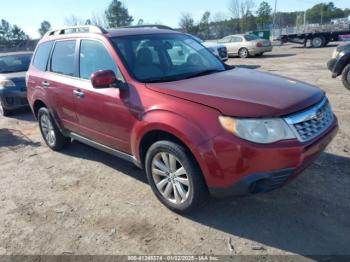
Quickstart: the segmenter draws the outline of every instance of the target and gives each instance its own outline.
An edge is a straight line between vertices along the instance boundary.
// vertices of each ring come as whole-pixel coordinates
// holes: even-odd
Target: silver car
[[[250,56],[261,56],[267,52],[271,52],[273,48],[271,43],[269,40],[261,39],[255,35],[247,34],[240,35],[232,35],[225,37],[217,42],[225,45],[228,51],[229,56],[237,55],[242,58],[246,58]]]
[[[195,36],[188,34],[190,36],[203,45],[207,48],[213,53],[222,61],[224,62],[228,60],[228,54],[227,49],[225,45],[214,42],[205,41]]]

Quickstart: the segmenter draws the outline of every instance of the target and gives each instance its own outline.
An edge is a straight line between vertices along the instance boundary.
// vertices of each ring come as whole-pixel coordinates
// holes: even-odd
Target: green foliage
[[[257,22],[259,26],[261,29],[265,29],[270,22],[271,20],[272,9],[270,5],[266,2],[265,1],[261,2],[259,7],[256,13],[257,15]]]
[[[39,34],[42,36],[44,36],[47,32],[51,30],[51,26],[50,22],[49,22],[45,20],[45,21],[42,22],[39,29],[38,30]]]
[[[134,21],[133,17],[129,15],[128,9],[124,6],[122,2],[117,0],[113,0],[110,4],[108,8],[105,13],[108,24],[110,28],[114,28],[124,26],[129,26]]]
[[[5,44],[11,41],[17,41],[26,40],[29,38],[28,37],[25,33],[19,26],[15,25],[12,26],[9,22],[3,19],[2,18],[0,25],[0,42],[4,44]]]
[[[210,36],[210,25],[209,27],[210,12],[208,11],[206,11],[203,15],[199,24],[199,28],[200,36],[205,39],[208,39]]]
[[[307,19],[308,23],[329,23],[332,19],[345,17],[345,13],[342,9],[335,7],[334,3],[332,2],[326,3],[328,4],[323,3],[317,4],[310,9],[307,10]]]

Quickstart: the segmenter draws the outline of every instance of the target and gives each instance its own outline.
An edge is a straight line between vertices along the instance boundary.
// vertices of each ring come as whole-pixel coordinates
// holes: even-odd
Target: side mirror
[[[108,88],[114,86],[118,82],[117,78],[115,74],[112,70],[101,70],[96,72],[91,75],[91,82],[94,88]]]

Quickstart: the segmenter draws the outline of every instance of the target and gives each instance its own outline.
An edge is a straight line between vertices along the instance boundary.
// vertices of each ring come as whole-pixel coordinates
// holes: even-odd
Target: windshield
[[[0,56],[0,73],[8,73],[19,72],[23,72],[28,70],[31,59],[32,54],[23,54],[19,55],[14,55]]]
[[[252,41],[260,39],[260,38],[255,35],[249,34],[244,36],[247,42],[248,41]]]
[[[140,35],[117,37],[111,39],[114,45],[132,76],[137,80],[144,83],[175,81],[218,72],[225,70],[224,64],[214,55],[207,49],[191,37],[183,34],[156,34],[154,35]]]

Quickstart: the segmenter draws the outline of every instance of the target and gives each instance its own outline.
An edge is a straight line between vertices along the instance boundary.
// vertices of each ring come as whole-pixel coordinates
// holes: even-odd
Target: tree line
[[[255,0],[232,0],[227,8],[227,13],[217,13],[212,16],[209,11],[205,12],[199,21],[195,21],[193,17],[190,13],[183,13],[180,18],[179,25],[182,30],[188,33],[196,35],[205,39],[216,38],[220,38],[230,34],[259,30],[270,30],[274,28],[282,28],[299,26],[304,23],[304,17],[307,24],[323,24],[330,23],[332,19],[348,17],[350,14],[350,8],[342,9],[336,7],[333,2],[316,4],[311,8],[305,11],[293,12],[274,12],[273,8],[266,1],[262,1],[257,7]]]
[[[296,26],[302,24],[305,17],[307,23],[329,23],[332,19],[346,17],[350,15],[350,8],[342,9],[336,7],[333,2],[316,4],[305,12],[279,12],[275,13],[272,7],[266,1],[262,1],[257,7],[255,0],[232,0],[226,8],[226,12],[211,14],[208,10],[204,13],[199,21],[195,21],[191,13],[182,13],[179,22],[179,26],[182,31],[199,36],[204,39],[219,38],[229,34],[243,32],[266,29],[290,27]],[[94,15],[90,18],[84,19],[74,15],[65,18],[65,23],[67,26],[84,25],[94,25],[106,28],[113,28],[135,24],[140,25],[144,24],[144,20],[140,19],[135,23],[134,18],[130,15],[128,10],[121,0],[113,0],[102,15]],[[20,41],[29,39],[28,35],[17,25],[12,25],[7,21],[2,19],[0,25],[0,43],[5,43],[11,41]],[[50,22],[45,20],[40,25],[38,32],[42,36],[52,28]]]

